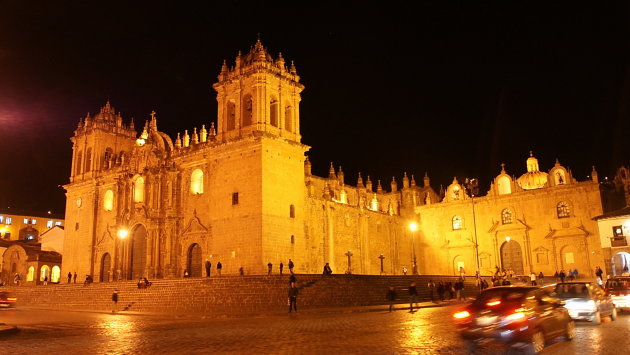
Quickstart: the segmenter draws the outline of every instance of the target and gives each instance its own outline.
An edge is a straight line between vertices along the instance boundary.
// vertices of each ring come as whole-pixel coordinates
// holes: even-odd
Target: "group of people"
[[[449,300],[456,298],[461,301],[461,300],[465,299],[464,289],[465,291],[464,278],[460,277],[455,282],[447,281],[439,281],[436,283],[432,280],[429,281],[427,286],[428,286],[430,297],[432,302],[436,301],[436,295],[438,300],[444,301],[448,299]]]
[[[138,289],[144,289],[149,287],[153,284],[145,277],[141,277],[138,282],[137,285]]]
[[[293,259],[288,259],[288,263],[287,265],[291,274],[295,273],[293,271],[295,266],[293,261],[291,260]],[[270,261],[267,265],[268,269],[268,275],[271,275],[273,270],[273,265]],[[284,266],[283,262],[280,262],[279,265],[279,275],[283,275],[283,272]]]
[[[576,269],[571,270],[571,269],[568,270],[568,274],[564,269],[562,269],[558,272],[557,270],[554,274],[554,277],[556,281],[564,282],[565,280],[570,281],[572,281],[578,278],[579,276],[578,270]]]
[[[205,265],[206,277],[210,277],[211,276],[212,264],[209,260],[205,260]],[[217,263],[216,268],[218,276],[221,276],[222,270],[222,265],[220,261],[218,262]],[[184,277],[188,277],[190,276],[187,269],[186,271],[185,269]]]

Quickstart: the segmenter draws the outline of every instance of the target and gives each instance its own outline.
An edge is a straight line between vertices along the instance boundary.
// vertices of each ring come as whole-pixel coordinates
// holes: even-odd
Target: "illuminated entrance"
[[[630,272],[630,253],[624,252],[619,252],[614,255],[612,259],[612,272],[613,276],[621,276],[625,272]],[[626,269],[626,271],[623,270]]]
[[[131,242],[131,250],[129,263],[130,267],[129,274],[128,272],[129,279],[135,280],[145,276],[145,271],[147,256],[147,232],[144,226],[140,225],[134,229]]]
[[[107,282],[111,281],[110,279],[111,261],[111,257],[109,253],[105,253],[102,257],[101,261],[100,276],[100,281],[103,282]]]
[[[503,270],[512,269],[515,275],[524,275],[524,269],[523,264],[522,251],[520,245],[515,240],[511,240],[503,243],[501,247],[501,262]]]
[[[196,243],[191,245],[188,251],[187,260],[187,268],[189,272],[190,277],[202,277],[202,250],[200,246]]]

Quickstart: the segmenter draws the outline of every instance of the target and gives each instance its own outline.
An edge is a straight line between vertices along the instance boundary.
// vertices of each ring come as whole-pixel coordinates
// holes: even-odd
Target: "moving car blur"
[[[610,294],[613,302],[618,311],[630,311],[630,277],[614,277],[607,280],[605,286],[605,291]]]
[[[532,286],[499,286],[482,291],[475,300],[464,308],[456,312],[453,317],[462,337],[466,341],[468,353],[475,353],[479,347],[489,343],[498,344],[505,344],[509,350],[519,350],[529,354],[536,354],[543,350],[547,341],[558,336],[563,336],[570,341],[575,335],[575,324],[564,307],[562,302],[550,295],[548,290]]]
[[[18,298],[8,292],[4,291],[0,291],[0,308],[11,308],[15,307]]]
[[[575,320],[583,320],[592,322],[594,324],[601,324],[602,318],[608,316],[614,321],[617,317],[617,311],[611,296],[600,286],[596,283],[592,282],[562,282],[556,284],[552,296],[556,297],[565,302],[565,308],[567,308],[571,317]]]

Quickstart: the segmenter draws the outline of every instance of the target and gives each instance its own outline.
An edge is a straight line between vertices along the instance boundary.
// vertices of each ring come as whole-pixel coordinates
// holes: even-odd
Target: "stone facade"
[[[287,67],[281,54],[274,60],[258,40],[247,55],[238,55],[232,68],[223,63],[215,88],[218,102],[217,124],[178,134],[174,140],[158,130],[156,116],[153,112],[138,137],[133,121],[127,124],[108,102],[97,115],[82,118],[73,137],[73,164],[67,191],[66,232],[62,273],[94,274],[94,280],[183,277],[185,270],[191,276],[201,276],[204,261],[223,264],[223,273],[234,274],[242,267],[246,274],[266,274],[267,262],[286,264],[291,257],[299,273],[319,273],[328,261],[335,273],[400,274],[404,268],[426,274],[456,274],[461,265],[470,272],[476,269],[476,259],[481,261],[480,269],[483,274],[493,273],[495,266],[516,268],[523,273],[543,271],[546,275],[562,268],[588,270],[602,263],[597,226],[592,219],[604,211],[595,171],[592,180],[577,183],[569,170],[557,164],[548,173],[539,171],[537,160],[531,155],[527,162],[528,172],[517,180],[502,170],[486,196],[473,198],[468,186],[455,181],[440,194],[433,190],[426,174],[420,187],[413,176],[403,175],[401,189],[394,178],[386,191],[380,182],[359,176],[356,186],[346,185],[343,171],[331,165],[328,178],[313,176],[306,152],[311,148],[301,143],[299,105],[303,88],[293,62]],[[413,220],[420,226],[416,232],[408,229]]]

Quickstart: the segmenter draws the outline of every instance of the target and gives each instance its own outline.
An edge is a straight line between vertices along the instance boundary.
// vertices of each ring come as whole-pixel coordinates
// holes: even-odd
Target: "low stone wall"
[[[231,276],[161,280],[153,280],[153,285],[145,289],[138,289],[135,281],[128,281],[101,283],[93,283],[87,286],[80,284],[55,284],[32,286],[11,286],[2,288],[13,293],[18,297],[18,306],[46,309],[106,311],[112,311],[112,302],[111,297],[114,290],[118,290],[119,298],[118,309],[125,308],[130,311],[160,313],[226,314],[275,312],[284,311],[287,307],[289,276],[260,276]],[[428,281],[455,281],[457,277],[432,275],[412,276],[334,275],[329,276],[317,275],[296,275],[297,283],[300,290],[298,304],[300,308],[343,307],[378,305],[387,303],[385,296],[389,286],[395,286],[401,303],[406,303],[408,299],[407,289],[411,282],[416,282],[420,301],[429,300]],[[465,293],[470,296],[477,293],[474,277],[466,280]]]

